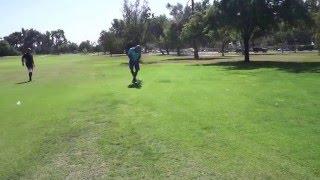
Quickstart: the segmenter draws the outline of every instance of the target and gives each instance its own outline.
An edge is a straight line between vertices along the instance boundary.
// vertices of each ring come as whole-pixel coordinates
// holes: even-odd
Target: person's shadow
[[[144,83],[140,80],[136,81],[138,82],[132,83],[129,85],[128,84],[128,88],[135,89],[141,89],[143,84]]]
[[[18,85],[20,85],[30,83],[30,81],[25,81],[16,83]]]

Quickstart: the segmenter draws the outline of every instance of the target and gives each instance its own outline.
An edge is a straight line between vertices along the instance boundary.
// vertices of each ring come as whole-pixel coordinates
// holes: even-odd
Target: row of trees
[[[123,17],[120,19],[114,19],[111,28],[101,32],[97,46],[89,41],[85,41],[78,45],[68,41],[63,30],[48,31],[43,33],[33,29],[23,29],[19,32],[15,32],[7,36],[0,40],[0,56],[18,54],[31,47],[36,53],[43,54],[53,53],[56,54],[62,53],[93,52],[109,52],[110,54],[123,53],[125,49],[136,44],[140,44],[144,46],[146,51],[149,49],[159,49],[162,54],[169,54],[171,50],[175,50],[179,56],[182,54],[181,50],[185,48],[192,48],[196,59],[199,58],[199,49],[209,47],[220,47],[223,56],[227,46],[231,43],[241,50],[245,56],[245,61],[249,61],[249,51],[250,47],[265,45],[266,46],[278,46],[282,51],[286,47],[296,50],[298,45],[315,43],[320,50],[320,0],[226,0],[214,1],[211,5],[209,0],[203,0],[200,2],[189,1],[192,5],[172,4],[167,4],[167,8],[170,13],[170,19],[164,15],[156,16],[152,13],[147,1],[136,0],[132,3],[127,0],[124,0],[123,7]]]
[[[68,53],[72,53],[85,52],[83,53],[92,52],[101,52],[101,46],[93,44],[89,41],[83,41],[79,46],[75,43],[68,41],[63,30],[60,29],[52,31],[48,31],[44,33],[42,33],[34,29],[23,29],[19,32],[14,32],[0,40],[0,56],[17,55],[24,52],[28,48],[32,48],[35,53],[40,54],[53,54]]]
[[[107,31],[102,31],[98,42],[103,48],[103,52],[120,53],[131,44],[140,44],[147,48],[159,48],[162,54],[168,53],[174,48],[179,56],[182,48],[193,48],[194,56],[197,60],[199,58],[198,49],[201,47],[207,47],[220,46],[222,54],[225,52],[225,47],[232,42],[239,45],[245,56],[245,62],[249,61],[249,53],[250,47],[260,44],[279,46],[282,50],[284,46],[296,46],[300,44],[311,44],[313,41],[320,48],[319,36],[320,28],[319,16],[320,4],[319,0],[249,0],[226,0],[214,1],[212,5],[208,0],[204,0],[201,2],[195,2],[191,0],[191,6],[179,4],[168,4],[166,8],[170,11],[171,18],[166,17],[165,15],[155,16],[152,13],[146,1],[141,2],[137,0],[133,3],[124,0],[123,7],[123,18],[113,20],[111,28]]]

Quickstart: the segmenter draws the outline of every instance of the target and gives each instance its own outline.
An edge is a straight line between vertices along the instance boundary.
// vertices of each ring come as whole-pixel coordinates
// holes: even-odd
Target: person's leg
[[[135,65],[135,71],[136,69],[135,76],[136,81],[138,79],[136,79],[140,70],[140,67],[139,62],[136,62]]]
[[[28,69],[29,75],[29,82],[31,82],[32,81],[33,69],[29,67]]]
[[[130,60],[129,63],[129,67],[132,77],[133,78],[132,83],[134,83],[135,77],[134,65],[132,60]]]
[[[133,78],[132,81],[132,83],[134,83],[136,82],[136,73],[133,69],[132,67],[131,72]]]
[[[135,73],[134,77],[135,81],[137,81],[137,77],[139,70],[136,70]]]

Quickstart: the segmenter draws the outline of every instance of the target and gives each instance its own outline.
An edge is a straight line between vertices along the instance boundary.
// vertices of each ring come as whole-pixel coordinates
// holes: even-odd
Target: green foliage
[[[149,6],[147,1],[143,1],[142,5],[140,1],[141,0],[135,0],[135,2],[131,4],[128,0],[124,0],[123,7],[123,19],[125,28],[124,29],[124,33],[125,31],[124,37],[126,42],[131,42],[134,44],[140,44],[145,45],[148,41],[150,37],[149,31],[148,30],[151,14],[151,10]]]
[[[137,45],[135,44],[147,45],[147,43],[153,40],[152,34],[150,30],[151,12],[147,1],[144,1],[141,5],[140,0],[135,0],[133,4],[127,0],[123,0],[123,19],[114,19],[112,23],[112,27],[107,31],[102,31],[100,34],[99,43],[102,47],[104,52],[110,51],[110,54],[121,53],[130,46]]]
[[[12,56],[20,54],[17,52],[19,51],[17,51],[12,47],[10,45],[6,40],[0,40],[0,57],[3,56]]]
[[[195,14],[191,16],[190,20],[185,24],[182,30],[181,37],[184,42],[191,44],[192,44],[194,40],[199,45],[205,44],[207,36],[206,35],[205,30],[206,26],[205,15],[203,12],[196,12]]]
[[[77,52],[77,45],[74,43],[69,42],[65,36],[65,32],[64,31],[60,29],[52,31],[51,32],[47,31],[44,33],[42,33],[34,29],[22,29],[21,32],[15,32],[3,38],[12,46],[12,47],[19,51],[23,53],[27,48],[29,48],[33,49],[35,53],[42,54],[47,54],[51,53],[55,54],[66,53],[73,53]]]
[[[167,38],[169,47],[173,49],[177,49],[177,54],[181,56],[181,52],[180,51],[183,46],[183,41],[182,43],[181,35],[183,27],[188,21],[192,14],[192,11],[190,7],[189,6],[185,6],[185,8],[182,4],[178,3],[175,5],[169,4],[168,2],[167,7],[169,11],[170,9],[170,15],[173,17],[171,21],[168,29],[166,33]]]
[[[318,13],[314,13],[313,16],[313,17],[315,24],[313,29],[314,33],[315,42],[318,49],[320,55],[320,12],[316,12]]]
[[[94,47],[90,41],[88,40],[86,41],[84,41],[80,43],[79,47],[79,51],[85,54],[88,53],[89,53],[93,52],[94,48]]]
[[[124,37],[120,35],[115,32],[111,32],[103,31],[100,34],[99,43],[101,46],[103,50],[104,53],[108,52],[111,54],[109,55],[116,54],[121,54],[123,53],[125,48],[125,44]]]
[[[238,31],[241,35],[244,44],[245,50],[245,61],[249,61],[249,43],[252,37],[256,32],[261,31],[266,31],[270,30],[276,26],[278,22],[282,20],[293,26],[297,25],[302,21],[308,21],[309,16],[307,11],[302,0],[297,0],[293,1],[291,0],[277,1],[251,0],[250,1],[244,0],[223,0],[219,3],[217,3],[219,9],[218,18],[222,20],[227,26],[232,28]]]

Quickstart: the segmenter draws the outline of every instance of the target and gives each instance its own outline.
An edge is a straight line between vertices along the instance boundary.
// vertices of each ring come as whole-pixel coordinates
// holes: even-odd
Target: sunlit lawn
[[[26,72],[20,64],[19,57],[7,58],[0,58],[0,179],[74,179],[111,178],[150,179],[154,178],[189,179],[193,178],[212,179],[320,179],[320,57],[315,54],[306,53],[286,55],[263,55],[251,57],[256,61],[248,65],[237,61],[244,57],[207,58],[199,61],[181,58],[162,56],[144,56],[140,78],[143,82],[141,89],[127,88],[131,80],[124,56],[111,58],[107,56],[74,55],[52,56],[36,56],[37,67],[33,83],[16,84],[27,80]],[[16,105],[19,100],[22,105]]]

